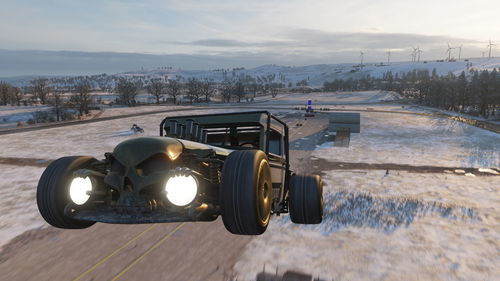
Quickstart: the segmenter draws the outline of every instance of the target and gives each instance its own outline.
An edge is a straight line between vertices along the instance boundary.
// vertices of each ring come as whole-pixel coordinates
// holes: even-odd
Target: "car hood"
[[[160,154],[165,154],[169,159],[174,160],[178,158],[184,150],[212,149],[218,155],[227,157],[233,150],[222,148],[188,140],[165,137],[139,137],[124,141],[116,146],[112,153],[115,159],[125,166],[136,166],[153,155]]]
[[[113,157],[125,166],[136,166],[153,155],[160,154],[165,154],[170,159],[174,160],[179,157],[183,150],[183,144],[178,140],[173,138],[163,137],[138,137],[140,138],[135,138],[124,141],[117,145],[113,151]]]

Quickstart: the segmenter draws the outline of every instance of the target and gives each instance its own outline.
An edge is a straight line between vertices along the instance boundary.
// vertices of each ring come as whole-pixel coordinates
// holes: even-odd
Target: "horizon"
[[[0,48],[0,78],[8,79],[24,77],[49,77],[97,75],[102,74],[113,75],[131,72],[166,70],[161,68],[169,68],[180,71],[209,71],[220,69],[243,68],[247,70],[264,66],[293,67],[304,67],[318,65],[359,65],[361,61],[326,62],[306,63],[301,64],[271,63],[265,61],[243,65],[234,64],[229,56],[222,61],[220,57],[177,54],[169,54],[163,55],[157,54],[124,52],[72,51],[64,50],[58,51],[36,50],[8,50]],[[442,58],[427,60],[422,58],[420,62],[407,60],[391,61],[389,65],[410,64],[421,64],[444,59]],[[198,65],[202,60],[208,66],[204,68],[189,67],[195,59]],[[387,61],[375,61],[365,60],[362,65],[387,64]],[[477,57],[461,58],[462,62],[466,59],[473,60],[492,60],[497,58]],[[218,60],[218,65],[213,67],[209,65]],[[36,69],[30,74],[26,69]],[[5,69],[10,73],[14,70],[14,74],[8,75]],[[178,62],[177,66],[168,62]],[[42,68],[38,68],[43,60]],[[111,61],[113,65],[109,66]]]
[[[1,0],[6,8],[0,11],[0,38],[0,76],[39,75],[109,72],[120,72],[154,66],[147,56],[162,56],[158,66],[171,66],[177,68],[197,70],[238,67],[250,68],[268,64],[295,66],[322,64],[356,63],[361,61],[360,52],[364,53],[363,58],[366,63],[385,62],[389,59],[394,62],[412,61],[411,54],[415,48],[422,50],[421,60],[434,60],[446,58],[449,43],[453,58],[489,56],[488,44],[497,42],[496,34],[500,34],[500,26],[496,24],[496,11],[500,9],[500,2],[488,0],[466,1],[443,1],[423,0],[416,5],[395,0],[380,0],[375,5],[369,0],[353,0],[348,3],[320,0],[311,3],[303,0],[269,2],[264,0],[252,1],[204,0],[174,1],[146,0],[139,3],[127,0],[96,1],[92,0],[86,2],[54,0],[41,2],[32,0],[15,1]],[[114,58],[92,57],[100,54],[111,54]],[[47,58],[34,56],[36,52],[51,56]],[[64,63],[68,61],[79,66],[74,69]],[[493,56],[499,51],[495,44],[491,49]],[[68,53],[61,58],[54,57],[62,53]],[[119,59],[130,60],[128,64]],[[69,52],[76,57],[67,57]],[[108,63],[100,63],[105,58]]]
[[[39,75],[65,75],[107,73],[117,73],[136,69],[169,66],[176,68],[195,70],[241,67],[249,68],[270,64],[293,66],[324,64],[359,63],[362,55],[365,63],[411,61],[415,48],[421,50],[421,60],[431,61],[447,57],[448,45],[451,49],[451,57],[457,58],[489,56],[488,42],[497,43],[495,35],[500,33],[500,27],[496,22],[496,11],[500,9],[500,2],[488,0],[466,1],[444,1],[423,0],[417,5],[395,0],[380,0],[375,4],[367,0],[353,0],[348,3],[320,0],[311,3],[303,0],[269,2],[260,0],[250,3],[240,0],[190,0],[181,2],[166,0],[146,0],[139,3],[128,0],[95,1],[51,0],[42,2],[31,0],[1,0],[6,8],[0,11],[0,76]],[[499,51],[494,44],[491,48],[493,56]]]

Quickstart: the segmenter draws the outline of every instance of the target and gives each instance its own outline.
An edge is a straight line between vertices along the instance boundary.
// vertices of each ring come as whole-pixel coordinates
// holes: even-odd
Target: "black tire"
[[[320,176],[316,175],[295,175],[291,177],[289,193],[289,211],[292,222],[299,224],[317,224],[321,223],[323,215],[323,183]]]
[[[97,160],[91,157],[77,156],[58,158],[48,166],[43,173],[39,181],[37,189],[37,204],[40,213],[47,223],[57,228],[70,229],[82,229],[92,226],[95,222],[89,221],[75,220],[64,215],[64,209],[67,204],[71,202],[69,195],[69,183],[73,172],[79,169],[87,168],[90,163]]]
[[[222,174],[220,193],[221,213],[224,224],[227,230],[234,234],[247,235],[258,235],[263,233],[267,228],[270,219],[272,203],[272,186],[270,166],[266,154],[260,150],[246,150],[244,151],[234,151],[228,156],[224,163]]]

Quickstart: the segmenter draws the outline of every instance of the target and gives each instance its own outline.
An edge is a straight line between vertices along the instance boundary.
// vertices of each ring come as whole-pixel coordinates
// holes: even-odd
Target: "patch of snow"
[[[11,239],[29,229],[33,229],[38,227],[47,225],[40,215],[36,203],[36,187],[39,179],[45,168],[27,167],[22,167],[6,165],[0,165],[1,184],[0,193],[0,246]]]
[[[488,131],[460,122],[447,119],[424,116],[406,115],[397,115],[391,116],[385,113],[367,112],[361,112],[361,133],[351,135],[349,148],[331,147],[327,149],[318,149],[313,156],[334,161],[376,163],[394,163],[414,165],[427,165],[452,167],[483,168],[487,167],[496,168],[500,167],[500,134]]]
[[[466,177],[444,174],[419,174],[403,172],[392,173],[384,178],[385,171],[327,171],[324,180],[325,213],[323,222],[318,225],[299,225],[291,223],[288,214],[273,218],[267,231],[250,242],[242,256],[235,266],[239,280],[252,280],[263,266],[272,271],[276,267],[282,272],[291,269],[309,273],[324,279],[347,280],[440,280],[447,279],[484,280],[496,274],[500,233],[497,228],[500,221],[498,217],[500,202],[496,177]]]
[[[479,170],[478,168],[479,172],[486,173],[494,174],[495,175],[499,175],[499,173],[495,170],[488,168],[479,168]]]

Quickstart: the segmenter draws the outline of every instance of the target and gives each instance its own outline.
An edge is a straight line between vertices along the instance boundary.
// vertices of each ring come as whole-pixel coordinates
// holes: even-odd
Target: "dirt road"
[[[232,104],[225,104],[213,105],[209,107],[205,106],[187,106],[183,108],[169,109],[164,109],[104,117],[100,117],[104,111],[99,112],[94,118],[85,120],[67,121],[52,123],[43,123],[25,127],[19,127],[0,130],[0,135],[6,135],[46,129],[64,127],[82,124],[88,124],[126,118],[172,112],[181,112],[186,110],[193,111],[212,109],[234,108],[249,110],[261,110],[262,106],[257,105],[259,102],[253,103],[236,105]],[[321,102],[316,104],[320,111],[333,112],[372,112],[392,114],[414,115],[435,117],[453,120],[471,125],[487,130],[500,133],[500,126],[494,123],[441,113],[428,113],[407,111],[391,110],[376,110],[372,108],[355,108],[345,109],[334,107],[333,109],[330,104],[322,104]],[[265,106],[266,110],[290,108],[288,109],[301,108],[304,104],[286,103],[282,103],[276,102]],[[373,105],[376,103],[349,103],[350,106],[355,105]],[[341,103],[336,105],[342,105]]]

